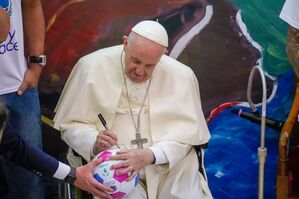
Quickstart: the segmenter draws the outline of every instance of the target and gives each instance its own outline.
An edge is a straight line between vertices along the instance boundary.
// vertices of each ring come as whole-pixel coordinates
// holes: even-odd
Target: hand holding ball
[[[103,162],[96,167],[93,173],[93,176],[101,183],[112,188],[114,191],[110,193],[109,194],[114,198],[122,198],[126,196],[134,190],[137,185],[139,181],[139,173],[135,177],[135,178],[129,181],[125,181],[129,178],[129,174],[119,175],[117,175],[120,170],[125,169],[123,168],[119,168],[110,170],[110,166],[122,161],[123,160],[109,160],[111,156],[116,154],[119,149],[110,149],[108,150],[102,151],[102,152],[95,156],[94,160],[97,159],[102,158]]]

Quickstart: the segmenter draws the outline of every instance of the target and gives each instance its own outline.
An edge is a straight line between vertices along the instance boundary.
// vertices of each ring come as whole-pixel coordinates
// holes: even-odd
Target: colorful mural
[[[150,19],[157,20],[165,26],[170,37],[169,55],[176,58],[193,69],[199,81],[203,110],[209,122],[209,127],[212,137],[207,150],[205,163],[212,193],[216,199],[235,198],[257,198],[257,174],[258,170],[257,151],[259,144],[260,125],[239,117],[231,112],[230,107],[252,111],[238,103],[247,101],[246,89],[250,72],[254,65],[259,64],[269,76],[267,77],[268,95],[272,97],[268,104],[268,117],[281,121],[286,119],[293,97],[293,76],[284,50],[286,30],[286,25],[277,17],[284,1],[280,0],[275,3],[265,0],[242,1],[238,0],[165,0],[155,1],[145,0],[141,1],[135,0],[42,0],[45,14],[47,28],[45,49],[48,56],[48,65],[45,69],[40,84],[40,96],[43,115],[49,119],[53,118],[53,111],[66,80],[72,68],[79,58],[97,49],[121,43],[122,34],[127,34],[132,26],[137,22],[144,19]],[[268,152],[265,180],[265,198],[275,198],[275,186],[278,139],[279,132],[270,128],[266,128],[266,145]],[[261,91],[260,80],[256,79],[252,95],[258,104],[260,101]],[[57,150],[52,148],[46,140],[46,149],[50,151]],[[44,125],[46,132],[54,131]],[[210,115],[212,110],[218,114]]]
[[[199,80],[204,110],[206,115],[214,108],[225,102],[245,99],[243,92],[247,85],[247,77],[252,67],[260,56],[259,51],[249,43],[244,35],[240,35],[241,31],[234,19],[237,11],[231,4],[225,1],[216,1],[209,5],[206,0],[190,1],[159,1],[159,3],[150,1],[142,1],[142,3],[123,3],[126,1],[100,1],[96,0],[80,1],[52,1],[44,1],[47,25],[46,42],[46,52],[48,56],[48,66],[40,83],[40,92],[47,97],[56,95],[52,105],[54,105],[73,66],[80,57],[97,49],[121,43],[122,34],[127,34],[130,28],[138,21],[145,19],[157,19],[166,27],[170,37],[170,53],[179,38],[190,31],[192,27],[206,19],[207,24],[201,31],[190,37],[190,41],[178,56],[179,60],[193,68]],[[217,80],[223,86],[219,90],[219,85],[213,84]],[[46,103],[43,107],[47,109],[50,105]],[[211,15],[209,19],[203,18],[207,15]],[[101,6],[105,4],[105,9]]]

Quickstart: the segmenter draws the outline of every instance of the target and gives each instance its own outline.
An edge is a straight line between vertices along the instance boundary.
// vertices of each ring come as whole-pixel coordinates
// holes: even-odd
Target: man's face
[[[156,65],[165,51],[165,47],[162,46],[139,36],[138,37],[128,41],[128,37],[124,36],[123,38],[124,42],[125,60],[124,67],[124,71],[126,75],[131,81],[139,83],[148,80],[151,76],[153,72]]]

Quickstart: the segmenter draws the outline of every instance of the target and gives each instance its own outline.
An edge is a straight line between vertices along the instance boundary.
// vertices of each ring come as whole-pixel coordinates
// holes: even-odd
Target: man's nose
[[[135,72],[136,70],[136,74],[141,75],[143,75],[144,71],[143,66],[139,65],[138,67],[137,65]]]

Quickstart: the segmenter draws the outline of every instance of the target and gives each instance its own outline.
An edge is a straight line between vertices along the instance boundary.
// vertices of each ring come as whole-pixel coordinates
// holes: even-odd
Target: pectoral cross
[[[138,149],[143,149],[143,144],[144,144],[148,142],[147,138],[141,138],[141,134],[140,133],[136,133],[136,139],[132,140],[131,139],[131,144],[133,145],[137,145]]]

